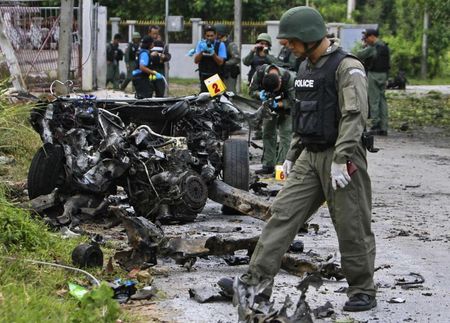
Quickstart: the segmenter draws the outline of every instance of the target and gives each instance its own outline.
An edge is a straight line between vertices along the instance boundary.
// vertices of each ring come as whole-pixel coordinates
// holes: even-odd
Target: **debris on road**
[[[395,297],[391,298],[388,302],[389,303],[405,303],[406,301],[405,299],[397,297]]]

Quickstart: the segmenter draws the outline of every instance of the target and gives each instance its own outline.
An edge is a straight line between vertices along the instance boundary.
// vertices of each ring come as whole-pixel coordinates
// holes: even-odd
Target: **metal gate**
[[[35,7],[13,6],[0,6],[0,13],[3,18],[6,36],[9,40],[13,48],[24,80],[28,90],[47,90],[51,82],[57,78],[57,68],[60,21],[60,7]],[[71,60],[70,69],[71,75],[68,77],[76,84],[81,84],[80,43],[80,38],[78,25],[79,17],[79,9],[75,7],[73,11],[72,42]]]

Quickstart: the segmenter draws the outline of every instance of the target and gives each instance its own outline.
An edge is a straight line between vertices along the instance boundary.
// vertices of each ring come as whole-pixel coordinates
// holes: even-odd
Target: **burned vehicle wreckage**
[[[116,197],[119,186],[125,191],[128,204],[134,208],[134,215],[163,223],[193,221],[205,205],[208,195],[208,186],[218,178],[238,189],[249,190],[248,139],[230,139],[230,134],[239,130],[245,118],[243,113],[224,95],[212,98],[208,93],[178,98],[163,98],[139,100],[127,98],[119,99],[98,99],[89,95],[74,97],[57,97],[50,102],[41,102],[33,109],[30,119],[32,126],[40,135],[43,145],[34,156],[28,173],[28,189],[30,200],[45,195],[44,201],[53,200],[47,207],[42,207],[43,213],[56,225],[67,225],[80,220],[74,216],[82,209],[91,216],[101,213]]]

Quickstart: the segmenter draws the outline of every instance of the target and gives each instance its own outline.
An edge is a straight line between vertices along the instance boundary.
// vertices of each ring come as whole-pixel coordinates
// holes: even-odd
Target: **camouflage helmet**
[[[132,39],[141,39],[141,36],[139,32],[133,32],[132,35]]]
[[[271,36],[267,33],[261,33],[257,36],[256,43],[260,41],[265,41],[269,43],[269,45],[270,47],[272,42],[271,40]]]
[[[295,7],[288,10],[281,16],[279,27],[279,32],[276,39],[297,39],[305,43],[309,43],[318,41],[324,38],[328,32],[322,16],[316,9],[304,6],[298,6],[300,7]]]
[[[223,24],[215,24],[214,27],[216,30],[217,34],[224,35],[228,35],[229,31],[228,33],[227,27]]]

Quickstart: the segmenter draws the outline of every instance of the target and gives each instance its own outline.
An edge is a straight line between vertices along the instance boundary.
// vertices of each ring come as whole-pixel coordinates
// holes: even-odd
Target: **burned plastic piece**
[[[79,244],[72,252],[72,261],[74,265],[81,268],[90,267],[103,267],[103,252],[97,244]]]
[[[298,253],[302,253],[304,250],[304,245],[303,241],[299,240],[295,240],[290,246],[288,250],[289,252]]]
[[[121,279],[117,279],[112,283],[110,283],[110,287],[113,289],[114,293],[113,298],[117,300],[120,304],[125,303],[129,300],[131,296],[135,294],[137,290],[135,284],[136,286],[136,282],[130,280],[122,281]]]
[[[424,277],[421,274],[412,272],[408,275],[411,276],[415,279],[411,281],[407,281],[405,278],[397,279],[397,280],[395,284],[400,286],[411,285],[423,284],[425,281]]]

